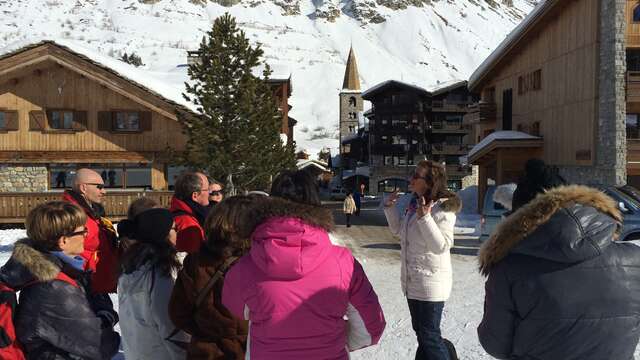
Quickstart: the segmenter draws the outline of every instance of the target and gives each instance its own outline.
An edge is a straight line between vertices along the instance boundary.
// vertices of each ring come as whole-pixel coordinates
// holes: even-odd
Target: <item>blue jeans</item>
[[[408,299],[408,304],[412,321],[412,326],[417,335],[418,343],[418,348],[416,353],[415,360],[450,360],[449,354],[441,336],[440,326],[444,302],[431,302]]]

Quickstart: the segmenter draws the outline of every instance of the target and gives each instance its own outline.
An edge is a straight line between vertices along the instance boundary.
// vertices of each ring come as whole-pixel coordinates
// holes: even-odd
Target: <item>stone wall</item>
[[[46,166],[24,164],[26,165],[0,165],[0,192],[39,192],[48,190],[48,172]]]
[[[464,177],[462,179],[462,189],[464,189],[470,186],[477,186],[478,184],[478,176],[479,170],[478,165],[473,165],[472,168],[472,174]]]
[[[583,182],[582,174],[587,175],[591,182],[620,185],[626,183],[626,134],[625,121],[626,115],[625,82],[626,62],[625,31],[626,27],[625,12],[626,0],[602,0],[601,4],[600,31],[600,63],[599,86],[599,111],[596,140],[595,169],[586,170],[581,167],[564,168],[561,172],[567,175],[567,180],[575,180]]]

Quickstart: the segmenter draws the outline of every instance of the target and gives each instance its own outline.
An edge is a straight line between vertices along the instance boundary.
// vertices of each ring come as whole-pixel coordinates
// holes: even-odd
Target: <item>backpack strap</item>
[[[219,279],[223,277],[228,269],[239,257],[229,257],[223,264],[209,280],[205,286],[200,290],[198,292],[196,299],[194,303],[193,315],[197,309],[208,295]],[[186,350],[187,344],[181,341],[171,339],[181,330],[175,327],[171,333],[165,340],[169,341],[182,348]]]

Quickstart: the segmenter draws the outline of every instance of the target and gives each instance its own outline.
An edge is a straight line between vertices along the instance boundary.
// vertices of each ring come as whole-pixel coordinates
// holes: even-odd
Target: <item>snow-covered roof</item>
[[[342,138],[342,142],[343,144],[349,142],[358,138],[359,137],[358,133],[351,133],[347,135],[343,137]]]
[[[324,162],[317,160],[311,160],[301,159],[299,160],[298,160],[296,165],[299,170],[301,170],[311,166],[315,167],[323,171],[329,171],[328,167],[327,169],[328,164]]]
[[[425,95],[430,95],[429,91],[419,86],[410,84],[395,80],[387,80],[372,87],[368,89],[362,93],[362,98],[365,99],[369,98],[384,88],[388,86],[393,86],[393,85],[410,89],[423,93]]]
[[[466,87],[467,85],[467,81],[465,80],[454,79],[454,80],[447,81],[439,84],[433,87],[429,90],[433,96],[439,95],[446,92],[456,89],[460,87]]]
[[[542,138],[534,136],[523,132],[515,131],[498,131],[492,133],[486,137],[472,148],[467,156],[467,159],[472,159],[474,155],[487,147],[495,141],[504,140],[538,140]]]
[[[46,44],[52,44],[62,48],[101,67],[106,70],[115,74],[154,94],[163,98],[169,102],[180,106],[192,111],[197,111],[196,107],[193,103],[186,101],[182,95],[184,89],[157,78],[147,71],[87,48],[72,41],[61,39],[52,40],[48,39],[28,39],[15,42],[8,45],[0,50],[0,60],[14,55],[21,52]]]
[[[479,66],[471,76],[469,80],[469,89],[473,90],[480,82],[497,64],[521,39],[528,30],[532,27],[556,4],[561,3],[559,0],[541,0],[538,4],[521,23],[517,25],[513,31],[507,36],[493,52],[490,56],[485,59],[483,63]]]

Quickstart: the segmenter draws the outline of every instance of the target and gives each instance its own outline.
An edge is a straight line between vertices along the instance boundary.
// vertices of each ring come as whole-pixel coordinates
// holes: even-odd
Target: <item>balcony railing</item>
[[[470,145],[462,144],[452,144],[440,143],[431,144],[431,154],[456,155],[463,155],[467,153],[470,149]]]
[[[640,102],[640,71],[627,71],[627,88],[626,92],[627,96],[627,102]]]
[[[481,102],[469,106],[469,112],[463,116],[463,124],[474,124],[483,122],[494,121],[496,120],[497,108],[496,103],[491,103]]]
[[[472,172],[470,168],[458,165],[447,165],[446,168],[447,176],[452,177],[462,177],[466,176],[471,175]]]
[[[461,123],[453,124],[446,122],[433,122],[431,125],[431,131],[434,133],[467,133],[468,129]]]
[[[457,112],[467,112],[469,103],[468,101],[458,101],[436,100],[432,100],[432,110],[438,112],[438,111]]]

